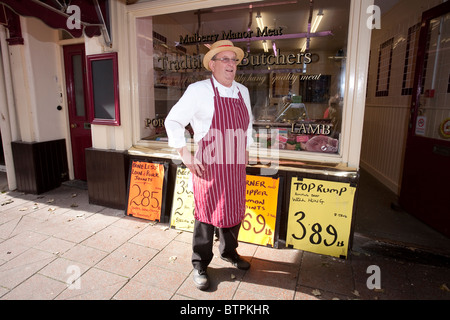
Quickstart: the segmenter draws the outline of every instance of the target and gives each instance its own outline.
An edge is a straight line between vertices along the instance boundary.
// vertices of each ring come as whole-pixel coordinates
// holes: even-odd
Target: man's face
[[[235,61],[236,59],[236,54],[232,51],[224,51],[217,54],[214,58],[216,60],[212,60],[209,62],[209,66],[213,73],[214,77],[218,82],[227,87],[231,87],[233,81],[235,77],[237,66]],[[228,59],[228,62],[223,61],[219,59]]]

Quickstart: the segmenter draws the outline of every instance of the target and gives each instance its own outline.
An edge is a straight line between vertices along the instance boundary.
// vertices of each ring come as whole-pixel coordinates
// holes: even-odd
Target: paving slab
[[[347,260],[317,254],[295,249],[277,249],[240,242],[238,251],[243,258],[251,263],[251,268],[246,271],[236,269],[219,257],[217,241],[213,248],[214,257],[208,269],[211,285],[207,291],[197,290],[193,284],[191,259],[192,234],[169,228],[168,224],[158,223],[124,215],[123,211],[89,204],[87,191],[65,186],[39,196],[13,192],[0,193],[0,296],[0,300],[73,300],[220,300],[224,301],[241,300],[421,300],[450,300],[449,261],[447,257],[413,248],[393,245],[356,233],[353,248]],[[371,266],[377,266],[380,273],[380,288],[370,288]]]

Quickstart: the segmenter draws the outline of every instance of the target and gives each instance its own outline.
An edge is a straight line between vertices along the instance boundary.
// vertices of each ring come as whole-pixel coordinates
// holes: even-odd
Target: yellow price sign
[[[240,229],[238,240],[244,242],[273,247],[274,241],[278,203],[279,178],[275,179],[268,177],[255,176],[247,175],[246,198],[246,209],[245,216]]]
[[[187,168],[178,167],[177,169],[176,178],[172,208],[170,226],[176,229],[193,232],[195,218],[194,217],[194,198],[193,193],[190,189],[188,185],[189,184],[190,170]]]
[[[353,205],[356,188],[347,183],[307,179],[300,179],[292,177],[288,221],[286,244],[297,249],[327,255],[346,258],[347,254],[351,228]]]

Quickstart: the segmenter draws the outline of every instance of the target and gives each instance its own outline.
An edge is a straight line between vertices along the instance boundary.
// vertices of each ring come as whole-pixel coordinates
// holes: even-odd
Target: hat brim
[[[242,49],[238,47],[230,46],[221,46],[223,47],[218,47],[210,50],[204,57],[203,62],[204,67],[209,71],[212,71],[209,67],[209,61],[217,54],[224,51],[231,51],[235,53],[238,60],[237,65],[241,62],[244,57],[244,53]]]

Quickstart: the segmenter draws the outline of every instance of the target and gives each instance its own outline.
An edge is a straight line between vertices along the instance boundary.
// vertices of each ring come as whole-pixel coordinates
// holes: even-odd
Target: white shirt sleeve
[[[168,136],[168,143],[170,147],[176,148],[180,148],[186,145],[185,131],[185,127],[190,123],[193,117],[196,112],[196,105],[197,107],[195,96],[196,94],[193,89],[191,84],[182,96],[177,103],[173,106],[165,120],[165,126],[166,132]]]
[[[206,135],[211,125],[214,111],[214,94],[209,79],[206,81],[200,81],[190,85],[188,87],[177,103],[173,106],[165,120],[165,127],[169,142],[169,146],[175,148],[180,148],[186,146],[186,138],[190,136],[185,127],[190,123],[194,133],[194,141],[197,142]]]

